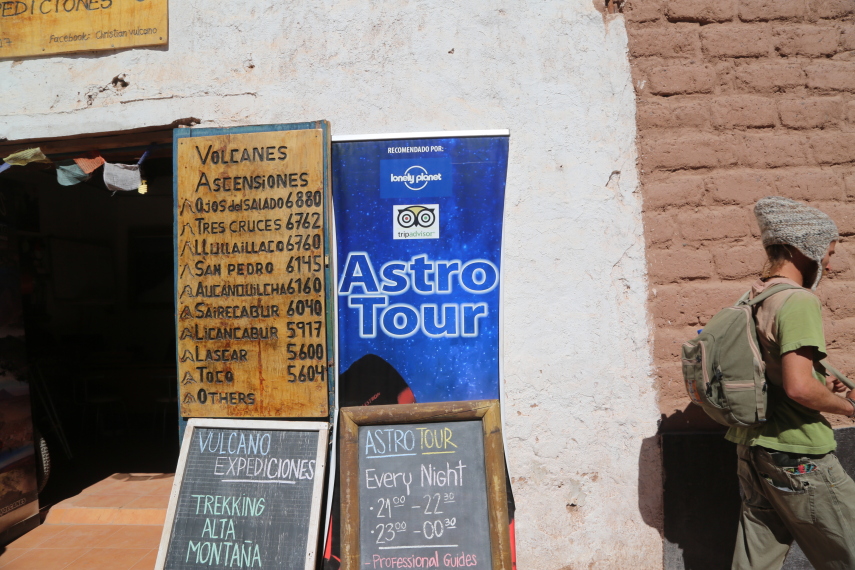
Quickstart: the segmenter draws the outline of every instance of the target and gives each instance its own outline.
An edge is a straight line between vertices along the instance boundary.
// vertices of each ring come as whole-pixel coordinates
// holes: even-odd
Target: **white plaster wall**
[[[198,117],[206,127],[329,119],[335,134],[499,128],[511,129],[510,167],[507,192],[504,264],[504,350],[506,437],[517,507],[519,569],[660,568],[662,563],[660,475],[654,437],[658,417],[645,309],[646,277],[635,151],[635,106],[621,16],[605,21],[590,0],[515,2],[507,0],[402,0],[290,2],[171,0],[169,47],[0,62],[0,137],[15,139],[62,136],[166,124],[181,117]],[[122,73],[130,86],[118,90],[109,82]]]

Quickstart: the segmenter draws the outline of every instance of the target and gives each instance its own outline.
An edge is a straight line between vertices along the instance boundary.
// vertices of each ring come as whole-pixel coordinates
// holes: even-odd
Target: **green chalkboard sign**
[[[495,570],[510,570],[510,560],[504,462],[498,401],[473,401],[435,404],[396,405],[343,408],[341,417],[342,529],[342,569],[349,570],[372,568],[444,568],[471,567]]]
[[[275,568],[283,570],[313,570],[315,565],[328,439],[328,424],[324,422],[301,422],[242,420],[194,419],[189,422],[184,438],[156,564],[158,570],[189,570],[214,567],[235,568]]]

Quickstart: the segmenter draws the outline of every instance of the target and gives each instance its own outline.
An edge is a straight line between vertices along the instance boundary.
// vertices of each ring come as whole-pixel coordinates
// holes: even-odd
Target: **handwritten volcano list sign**
[[[177,275],[177,329],[181,412],[184,417],[262,416],[273,417],[318,417],[327,415],[329,362],[326,314],[327,282],[325,252],[327,124],[322,128],[185,137],[176,139],[177,175],[176,227]]]
[[[156,566],[160,569],[188,570],[202,568],[275,568],[287,570],[301,570],[314,568],[327,440],[327,423],[295,423],[229,420],[191,420],[183,445]]]
[[[474,401],[436,404],[393,405],[343,408],[341,416],[342,506],[342,569],[429,568],[464,568],[510,570],[510,560],[504,466],[498,401]]]
[[[167,0],[12,0],[0,2],[0,59],[14,57],[115,49],[142,46],[162,45],[168,42],[168,21]]]

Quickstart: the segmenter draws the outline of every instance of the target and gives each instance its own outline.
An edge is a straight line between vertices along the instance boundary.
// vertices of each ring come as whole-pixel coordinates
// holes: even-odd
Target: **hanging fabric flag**
[[[39,148],[33,148],[14,153],[3,159],[7,164],[22,166],[32,162],[51,162],[42,152]]]
[[[84,172],[75,160],[65,160],[56,162],[57,172],[57,180],[60,185],[67,186],[74,185],[87,180],[90,178],[90,174]]]
[[[2,163],[4,164],[0,164],[0,173],[4,172],[4,171],[9,169],[12,165],[8,163]]]
[[[105,159],[96,151],[90,151],[86,156],[74,159],[74,161],[84,173],[90,174],[105,163]]]
[[[103,175],[105,184],[110,191],[136,191],[139,187],[141,183],[141,177],[138,165],[132,165],[105,163]]]

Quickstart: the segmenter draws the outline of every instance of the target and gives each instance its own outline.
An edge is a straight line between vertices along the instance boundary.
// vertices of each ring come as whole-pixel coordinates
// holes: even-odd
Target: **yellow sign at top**
[[[168,0],[0,0],[0,59],[41,55],[116,49],[141,46],[162,45],[168,43]]]

